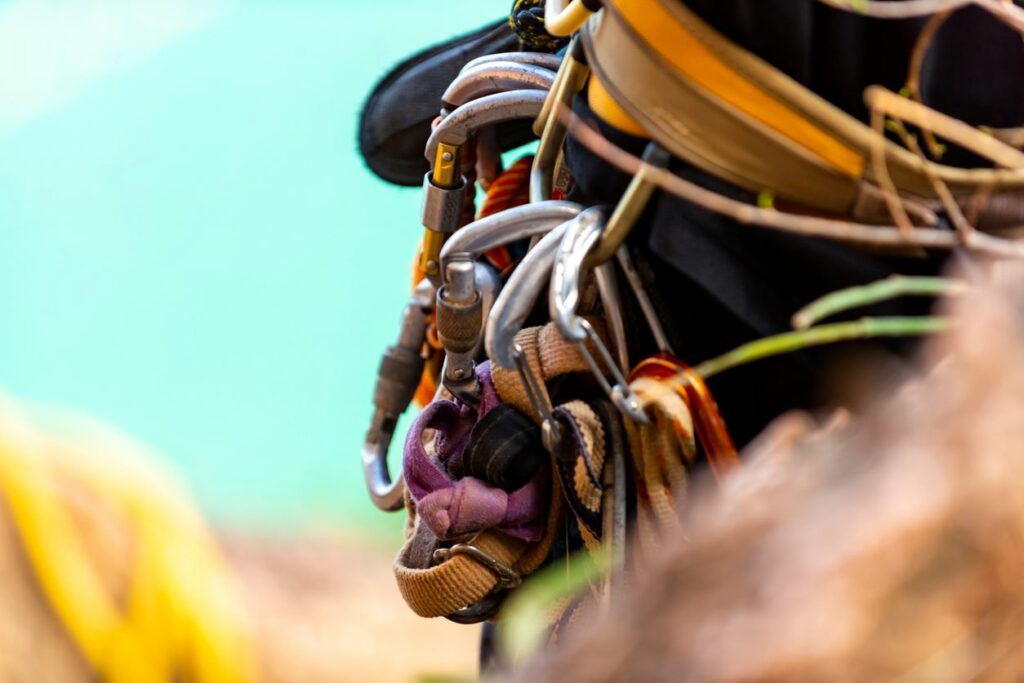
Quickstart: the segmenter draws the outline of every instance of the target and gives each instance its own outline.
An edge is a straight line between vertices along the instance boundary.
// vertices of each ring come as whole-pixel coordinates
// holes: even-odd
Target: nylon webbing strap
[[[499,576],[479,562],[466,555],[456,555],[443,563],[431,566],[431,553],[436,544],[426,540],[424,548],[417,547],[417,542],[424,542],[425,530],[421,528],[411,503],[407,500],[410,522],[406,541],[395,562],[394,571],[400,592],[407,603],[416,614],[423,617],[443,617],[482,600],[501,585]],[[510,567],[521,575],[528,575],[537,569],[550,552],[553,541],[559,531],[562,508],[560,486],[557,478],[553,477],[551,503],[543,536],[539,542],[531,544],[496,531],[483,531],[472,540],[471,544],[496,560]]]
[[[605,459],[605,435],[601,420],[585,401],[573,400],[555,408],[554,413],[559,422],[569,431],[567,445],[572,447],[555,460],[555,466],[563,485],[563,491],[587,549],[593,551],[599,547],[601,531],[600,521],[602,496],[604,491],[603,474]],[[552,322],[544,326],[524,329],[516,336],[516,341],[523,350],[527,364],[543,388],[544,383],[566,374],[577,372],[589,372],[589,368],[577,345],[565,339]],[[540,420],[528,397],[528,391],[517,371],[504,369],[494,366],[492,370],[492,378],[499,397],[534,419]]]
[[[600,532],[600,508],[603,490],[602,473],[605,458],[603,430],[600,419],[584,401],[571,401],[556,408],[558,416],[569,428],[573,452],[565,458],[552,458],[551,466],[559,475],[552,478],[551,502],[543,535],[538,543],[528,543],[497,531],[484,530],[467,543],[524,576],[534,572],[550,553],[553,541],[561,529],[564,492],[568,499],[587,548],[596,549]],[[413,611],[424,618],[446,616],[482,600],[503,585],[499,575],[469,555],[454,555],[440,564],[433,564],[432,556],[439,543],[418,517],[411,499],[407,498],[408,519],[405,543],[396,559],[394,571],[400,592]],[[554,325],[522,330],[515,339],[523,349],[529,368],[544,382],[568,373],[588,371],[588,366],[576,346],[562,337]],[[499,398],[534,419],[538,420],[518,372],[492,366],[491,375]],[[563,480],[569,490],[563,491]]]
[[[778,196],[808,207],[846,214],[856,202],[864,181],[873,182],[872,166],[866,162],[879,138],[869,126],[839,109],[761,59],[725,38],[680,3],[663,0],[609,0],[599,18],[592,19],[583,36],[593,74],[590,99],[593,110],[608,122],[628,129],[642,128],[669,151],[708,172],[753,192],[770,189]],[[942,179],[955,194],[971,194],[982,188],[1001,191],[1024,189],[1024,169],[957,168],[922,160],[912,152],[887,140],[881,144],[891,178],[900,191],[929,200],[936,197],[929,174]]]

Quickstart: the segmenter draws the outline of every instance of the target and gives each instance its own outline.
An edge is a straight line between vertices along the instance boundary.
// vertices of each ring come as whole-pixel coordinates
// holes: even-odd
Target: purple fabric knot
[[[482,388],[479,412],[455,400],[440,400],[432,402],[417,416],[408,433],[404,450],[403,469],[406,486],[416,505],[418,514],[438,538],[447,540],[495,527],[512,536],[528,541],[538,541],[542,535],[550,482],[549,468],[541,467],[531,480],[521,488],[509,493],[473,477],[462,476],[462,457],[475,423],[500,402],[493,385],[488,362],[484,362],[474,370]],[[423,441],[426,430],[433,430],[433,454],[428,455]]]

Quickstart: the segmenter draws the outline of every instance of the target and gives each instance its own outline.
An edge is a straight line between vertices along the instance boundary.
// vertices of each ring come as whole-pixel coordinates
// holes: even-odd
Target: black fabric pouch
[[[431,122],[439,115],[442,94],[466,63],[480,56],[520,50],[519,38],[511,31],[507,18],[417,53],[396,66],[378,82],[364,104],[359,123],[359,149],[368,167],[385,182],[406,186],[419,186],[429,167],[424,151],[431,129]],[[513,149],[532,140],[530,122],[514,122],[498,126],[498,140],[503,150]]]

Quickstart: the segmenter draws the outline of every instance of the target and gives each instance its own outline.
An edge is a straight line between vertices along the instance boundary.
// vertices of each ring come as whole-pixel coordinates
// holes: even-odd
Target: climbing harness
[[[505,596],[537,569],[579,549],[609,556],[612,569],[595,592],[610,600],[633,562],[671,536],[686,534],[681,513],[693,473],[706,469],[720,485],[741,465],[737,449],[783,407],[731,398],[721,409],[697,364],[774,329],[778,317],[748,305],[762,293],[740,276],[772,266],[756,259],[759,245],[778,255],[775,239],[743,231],[750,223],[818,237],[785,237],[802,264],[839,264],[827,277],[846,285],[905,267],[928,273],[936,263],[921,257],[921,247],[972,249],[1008,256],[1024,254],[1020,244],[979,230],[952,236],[949,222],[964,219],[955,205],[984,192],[996,197],[971,213],[979,228],[993,229],[1024,221],[1024,154],[996,138],[982,139],[919,103],[869,88],[866,103],[896,125],[942,126],[942,136],[995,164],[963,168],[922,156],[804,86],[772,64],[722,34],[683,0],[516,0],[508,23],[524,50],[472,56],[437,98],[437,119],[421,141],[429,168],[423,182],[423,236],[418,263],[420,281],[406,310],[400,341],[384,353],[375,401],[376,410],[363,454],[372,499],[383,509],[405,508],[409,524],[394,568],[400,591],[416,614],[468,623],[498,618]],[[403,456],[404,489],[387,474],[387,445],[420,380],[420,394],[433,396],[408,429]],[[504,169],[498,157],[511,124],[532,130],[537,150]],[[487,192],[479,212],[472,211],[477,184]],[[799,383],[805,375],[777,373],[782,385]],[[743,438],[736,441],[725,423],[743,422]],[[779,296],[791,309],[814,297]],[[750,390],[770,397],[771,382],[758,382]],[[422,370],[428,357],[441,367],[432,374]],[[896,201],[909,225],[890,215]],[[852,244],[886,248],[881,256]],[[822,247],[821,234],[840,240]]]

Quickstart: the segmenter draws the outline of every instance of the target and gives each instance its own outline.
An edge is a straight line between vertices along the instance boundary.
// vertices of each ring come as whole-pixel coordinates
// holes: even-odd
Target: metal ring
[[[438,564],[448,561],[455,555],[464,555],[474,560],[489,570],[497,576],[499,587],[506,589],[514,589],[522,583],[522,576],[509,566],[503,563],[484,551],[469,543],[459,543],[447,548],[439,548],[433,551],[432,558]]]

